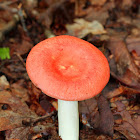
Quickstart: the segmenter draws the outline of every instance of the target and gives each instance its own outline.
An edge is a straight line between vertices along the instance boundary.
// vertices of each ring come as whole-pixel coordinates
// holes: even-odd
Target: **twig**
[[[22,25],[23,29],[27,34],[29,37],[29,34],[26,26],[24,17],[22,9],[22,4],[20,3],[18,7],[18,14]]]
[[[51,112],[51,113],[41,117],[36,118],[31,120],[32,124],[33,125],[38,122],[46,119],[49,117],[51,117],[54,113],[55,112]]]
[[[23,125],[29,126],[33,126],[37,123],[41,121],[43,121],[48,118],[52,116],[54,113],[53,111],[52,113],[48,114],[44,115],[46,116],[37,117],[33,118],[35,117],[24,117],[22,121]]]
[[[13,53],[16,54],[19,59],[23,64],[26,69],[26,65],[25,62],[24,62],[22,57],[21,57],[19,53]]]

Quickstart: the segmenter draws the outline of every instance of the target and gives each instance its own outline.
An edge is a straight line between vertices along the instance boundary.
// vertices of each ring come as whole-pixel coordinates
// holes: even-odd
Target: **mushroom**
[[[34,47],[29,54],[27,58],[26,65],[27,72],[31,80],[34,84],[36,86],[42,90],[42,92],[51,97],[58,99],[58,116],[59,130],[59,134],[63,140],[79,140],[79,118],[78,105],[78,101],[85,100],[93,97],[101,92],[104,87],[105,87],[109,80],[110,75],[110,71],[108,62],[106,58],[101,51],[94,46],[88,42],[78,38],[71,36],[65,35],[61,35],[47,39],[41,42]]]

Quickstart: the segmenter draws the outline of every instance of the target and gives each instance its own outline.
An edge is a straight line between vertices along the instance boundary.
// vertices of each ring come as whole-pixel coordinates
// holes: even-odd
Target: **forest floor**
[[[0,0],[0,140],[57,140],[61,139],[58,135],[58,125],[57,108],[58,110],[57,100],[47,96],[34,86],[27,75],[26,68],[26,59],[28,54],[32,47],[41,41],[52,36],[67,34],[83,39],[93,44],[102,51],[108,60],[110,67],[110,81],[101,93],[95,97],[91,99],[79,102],[80,124],[80,140],[140,140],[140,58],[140,1],[138,0],[87,0],[33,0]]]

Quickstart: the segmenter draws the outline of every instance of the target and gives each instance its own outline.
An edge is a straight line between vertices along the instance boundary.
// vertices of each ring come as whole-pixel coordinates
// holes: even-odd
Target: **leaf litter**
[[[139,104],[140,100],[140,47],[140,18],[140,9],[138,0],[123,0],[122,2],[113,0],[112,1],[100,0],[83,0],[85,1],[72,0],[68,1],[64,0],[59,1],[51,0],[31,1],[33,0],[24,1],[10,0],[8,1],[0,0],[0,48],[9,48],[10,52],[10,59],[0,60],[0,133],[0,140],[15,140],[33,140],[38,139],[59,140],[58,132],[57,111],[57,100],[51,98],[44,94],[32,84],[26,72],[25,66],[27,55],[32,47],[39,42],[50,36],[66,34],[73,35],[86,40],[95,45],[104,53],[108,60],[111,71],[111,76],[110,81],[100,95],[88,100],[79,102],[80,120],[80,140],[89,140],[93,139],[100,140],[109,140],[113,139],[126,140],[136,140],[140,139],[140,108]]]

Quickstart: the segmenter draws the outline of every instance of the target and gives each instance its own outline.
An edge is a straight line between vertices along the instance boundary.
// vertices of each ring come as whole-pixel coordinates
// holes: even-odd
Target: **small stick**
[[[16,54],[16,55],[23,64],[26,69],[26,65],[25,62],[24,62],[22,57],[21,57],[19,53],[13,53]]]

